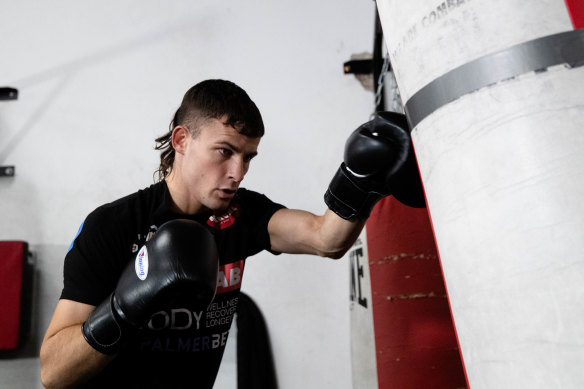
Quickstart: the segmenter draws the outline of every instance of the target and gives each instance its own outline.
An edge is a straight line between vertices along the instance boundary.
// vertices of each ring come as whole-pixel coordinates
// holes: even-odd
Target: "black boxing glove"
[[[106,354],[116,354],[124,344],[125,334],[145,324],[153,314],[169,304],[188,304],[198,306],[200,310],[206,308],[214,298],[217,284],[219,264],[218,251],[212,234],[200,224],[191,220],[179,219],[164,223],[156,233],[139,251],[135,261],[131,261],[121,274],[114,292],[92,311],[82,326],[82,333],[88,343],[99,352]]]
[[[407,127],[395,120],[395,113],[387,112],[377,112],[373,120],[362,125],[353,132],[345,143],[344,161],[331,181],[324,197],[325,202],[330,209],[342,218],[349,220],[356,218],[366,220],[369,216],[374,205],[382,198],[390,194],[390,179],[401,167],[407,159],[411,144]]]

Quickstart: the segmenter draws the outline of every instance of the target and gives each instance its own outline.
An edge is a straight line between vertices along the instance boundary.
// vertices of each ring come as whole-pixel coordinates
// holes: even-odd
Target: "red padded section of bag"
[[[460,354],[443,275],[429,215],[426,208],[412,208],[402,204],[393,197],[386,197],[377,204],[367,222],[367,238],[372,296],[372,303],[379,388],[387,389],[450,388],[468,388],[462,359]]]
[[[0,350],[7,350],[13,349],[18,346],[22,288],[23,280],[23,269],[25,257],[26,243],[21,241],[0,241]]]

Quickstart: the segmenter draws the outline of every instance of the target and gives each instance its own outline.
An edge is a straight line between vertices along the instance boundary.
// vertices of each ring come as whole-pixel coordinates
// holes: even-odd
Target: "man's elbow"
[[[46,344],[46,339],[41,346],[39,355],[40,363],[40,379],[41,383],[45,389],[59,389],[67,387],[63,382],[62,377],[59,377],[56,370],[53,365],[54,359],[54,353]]]
[[[47,365],[46,358],[46,353],[41,346],[40,355],[40,378],[42,386],[46,389],[58,388],[57,381],[53,377],[51,370]]]
[[[325,249],[320,252],[320,256],[336,260],[343,258],[344,256],[352,246],[353,245],[348,245],[344,246],[332,248],[329,248]]]
[[[335,260],[341,259],[345,255],[346,251],[342,251],[344,252],[337,252],[331,253],[325,256],[328,258]]]
[[[59,384],[58,386],[57,381],[51,377],[53,376],[50,371],[46,366],[41,365],[40,377],[41,383],[45,389],[48,389],[59,388]]]
[[[58,388],[58,386],[54,385],[52,381],[49,380],[46,373],[43,373],[43,369],[41,369],[41,383],[44,389],[51,389]]]

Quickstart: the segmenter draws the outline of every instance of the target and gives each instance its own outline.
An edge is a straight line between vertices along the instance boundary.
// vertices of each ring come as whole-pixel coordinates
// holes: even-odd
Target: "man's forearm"
[[[340,258],[349,250],[361,232],[365,222],[357,219],[349,220],[343,219],[328,208],[323,217],[324,218],[322,226],[320,230],[321,240],[329,249],[331,255],[327,255],[332,258]]]
[[[66,388],[85,381],[92,377],[103,369],[114,357],[100,353],[91,347],[85,340],[81,331],[81,324],[65,328],[44,341],[40,351],[41,373],[41,380],[43,384],[47,389],[59,388]]]

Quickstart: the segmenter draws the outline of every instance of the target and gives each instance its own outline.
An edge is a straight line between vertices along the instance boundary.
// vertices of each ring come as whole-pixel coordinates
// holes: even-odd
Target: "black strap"
[[[263,315],[252,299],[244,293],[240,292],[237,311],[237,363],[238,389],[278,389],[275,367],[267,327]]]

